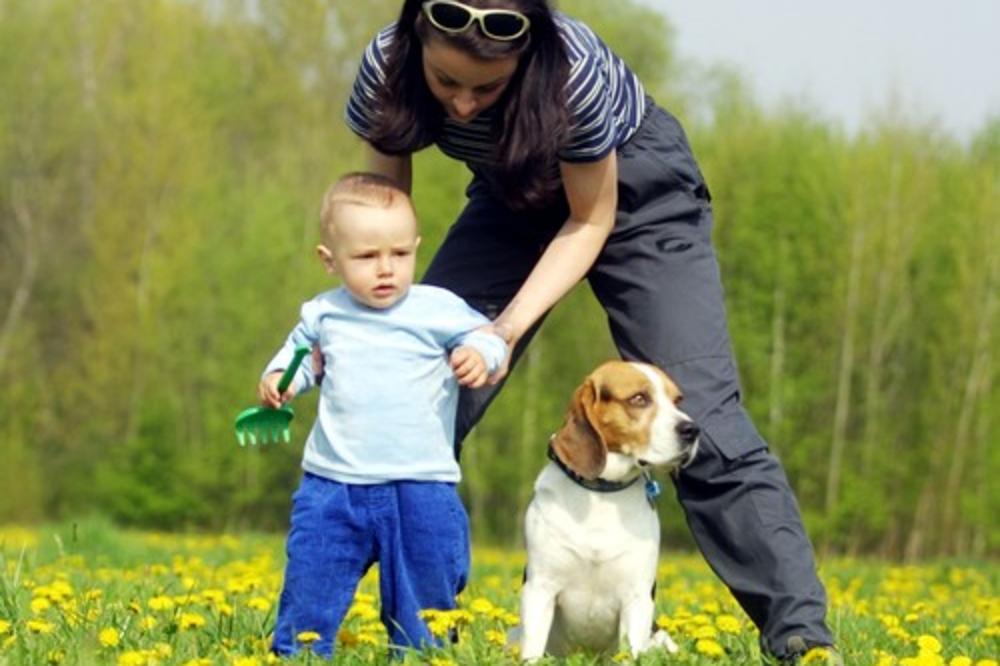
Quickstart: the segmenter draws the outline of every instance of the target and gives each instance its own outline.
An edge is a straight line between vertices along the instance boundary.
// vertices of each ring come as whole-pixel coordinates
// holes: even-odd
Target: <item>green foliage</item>
[[[0,303],[0,485],[0,520],[34,521],[100,511],[119,522],[148,526],[283,529],[302,451],[297,445],[241,450],[232,437],[232,416],[254,402],[258,373],[294,322],[300,302],[329,285],[314,256],[319,195],[337,174],[361,167],[360,144],[340,119],[361,52],[373,33],[399,11],[396,0],[350,3],[333,1],[80,3],[68,0],[0,0]],[[888,115],[850,138],[809,109],[762,110],[733,71],[698,71],[697,85],[675,55],[670,23],[638,2],[564,1],[560,9],[585,20],[639,72],[650,91],[683,118],[713,194],[715,236],[747,406],[788,471],[811,529],[822,548],[913,557],[936,553],[983,554],[1000,550],[998,475],[1000,471],[997,370],[1000,267],[1000,118],[988,123],[968,144]],[[478,539],[514,543],[549,434],[559,427],[571,391],[591,367],[615,355],[601,310],[583,285],[554,310],[465,449],[463,491]],[[414,193],[424,239],[417,268],[422,272],[464,202],[467,169],[430,149],[415,158]],[[672,544],[691,544],[682,515],[666,497],[661,504],[665,537]],[[293,435],[302,441],[315,412],[315,395],[297,400]]]

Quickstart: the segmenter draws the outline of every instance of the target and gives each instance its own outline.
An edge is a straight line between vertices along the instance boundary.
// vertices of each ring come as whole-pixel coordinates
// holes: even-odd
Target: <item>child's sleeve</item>
[[[459,346],[467,345],[477,350],[483,357],[490,375],[500,367],[507,355],[507,343],[497,335],[483,331],[473,330],[456,337],[457,343],[448,347],[449,351]]]
[[[491,323],[489,319],[474,309],[458,296],[447,291],[447,296],[441,302],[443,307],[437,312],[445,333],[444,345],[449,354],[454,348],[464,345],[470,346],[481,354],[491,374],[499,368],[507,356],[507,343],[497,335],[479,329]]]
[[[296,348],[302,346],[312,347],[319,341],[318,330],[318,318],[314,301],[310,301],[304,304],[301,309],[299,322],[291,332],[280,349],[267,365],[261,377],[277,371],[283,371],[291,364]],[[315,386],[315,377],[312,366],[312,355],[308,354],[304,357],[300,366],[293,379],[291,387],[296,394],[304,393]]]

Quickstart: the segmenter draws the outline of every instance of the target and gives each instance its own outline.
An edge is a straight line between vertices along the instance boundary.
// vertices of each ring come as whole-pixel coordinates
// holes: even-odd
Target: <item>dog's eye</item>
[[[639,407],[644,407],[650,405],[650,399],[648,394],[644,392],[639,392],[628,398],[627,402],[630,406]]]

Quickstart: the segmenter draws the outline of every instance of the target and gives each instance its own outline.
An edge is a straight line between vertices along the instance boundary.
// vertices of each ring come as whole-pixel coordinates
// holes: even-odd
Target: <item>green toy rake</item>
[[[241,446],[246,446],[248,440],[251,445],[277,443],[282,440],[286,443],[290,443],[290,430],[289,425],[294,416],[294,412],[290,405],[283,405],[278,408],[262,406],[249,408],[243,411],[236,417],[235,424],[236,437]],[[312,350],[306,346],[296,347],[292,361],[282,374],[277,387],[279,394],[283,394],[289,386],[303,359]]]

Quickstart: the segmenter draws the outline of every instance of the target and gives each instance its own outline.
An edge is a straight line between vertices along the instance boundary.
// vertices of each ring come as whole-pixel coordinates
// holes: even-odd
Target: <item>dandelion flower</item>
[[[0,635],[5,635],[11,631],[12,624],[8,621],[4,620],[0,620]]]
[[[232,666],[260,666],[260,661],[256,657],[252,656],[243,656],[234,658],[232,662],[231,661]]]
[[[721,631],[725,633],[731,633],[735,634],[740,632],[741,626],[739,619],[731,615],[718,615],[715,620],[716,627]]]
[[[118,646],[120,642],[120,636],[118,631],[115,628],[109,627],[101,630],[98,634],[98,642],[104,647],[109,648],[113,648]]]
[[[52,623],[44,620],[34,619],[26,621],[26,626],[30,632],[37,634],[51,634],[55,627]]]
[[[270,600],[260,596],[249,599],[246,603],[246,606],[254,610],[265,612],[270,611],[272,604]]]
[[[206,622],[202,616],[196,613],[181,613],[178,623],[181,629],[187,630],[190,629],[196,629],[204,626]]]
[[[35,597],[30,603],[30,607],[33,614],[40,615],[49,609],[52,605],[51,601],[45,597]]]
[[[714,626],[705,625],[707,626],[700,626],[695,628],[691,633],[692,638],[699,639],[717,639],[718,633]]]
[[[703,655],[714,658],[723,656],[725,652],[724,648],[716,641],[708,638],[698,640],[695,647],[697,652]]]
[[[928,635],[922,635],[917,638],[918,646],[921,652],[927,652],[935,654],[941,653],[942,645],[935,637]]]
[[[948,666],[972,666],[973,663],[970,657],[964,656],[957,656],[948,661]]]
[[[150,659],[148,655],[142,651],[127,651],[118,656],[117,662],[117,666],[148,666]]]
[[[507,640],[506,635],[504,632],[494,629],[488,629],[485,633],[485,637],[489,643],[499,646],[504,646]]]
[[[314,631],[304,631],[296,634],[296,640],[300,643],[304,645],[309,645],[317,641],[321,638],[320,634]]]
[[[148,600],[147,605],[152,611],[168,611],[173,609],[175,605],[174,601],[169,597],[163,595],[159,595],[151,598]]]
[[[485,615],[489,615],[494,609],[494,605],[489,600],[482,597],[479,597],[471,602],[469,608],[473,613]]]

